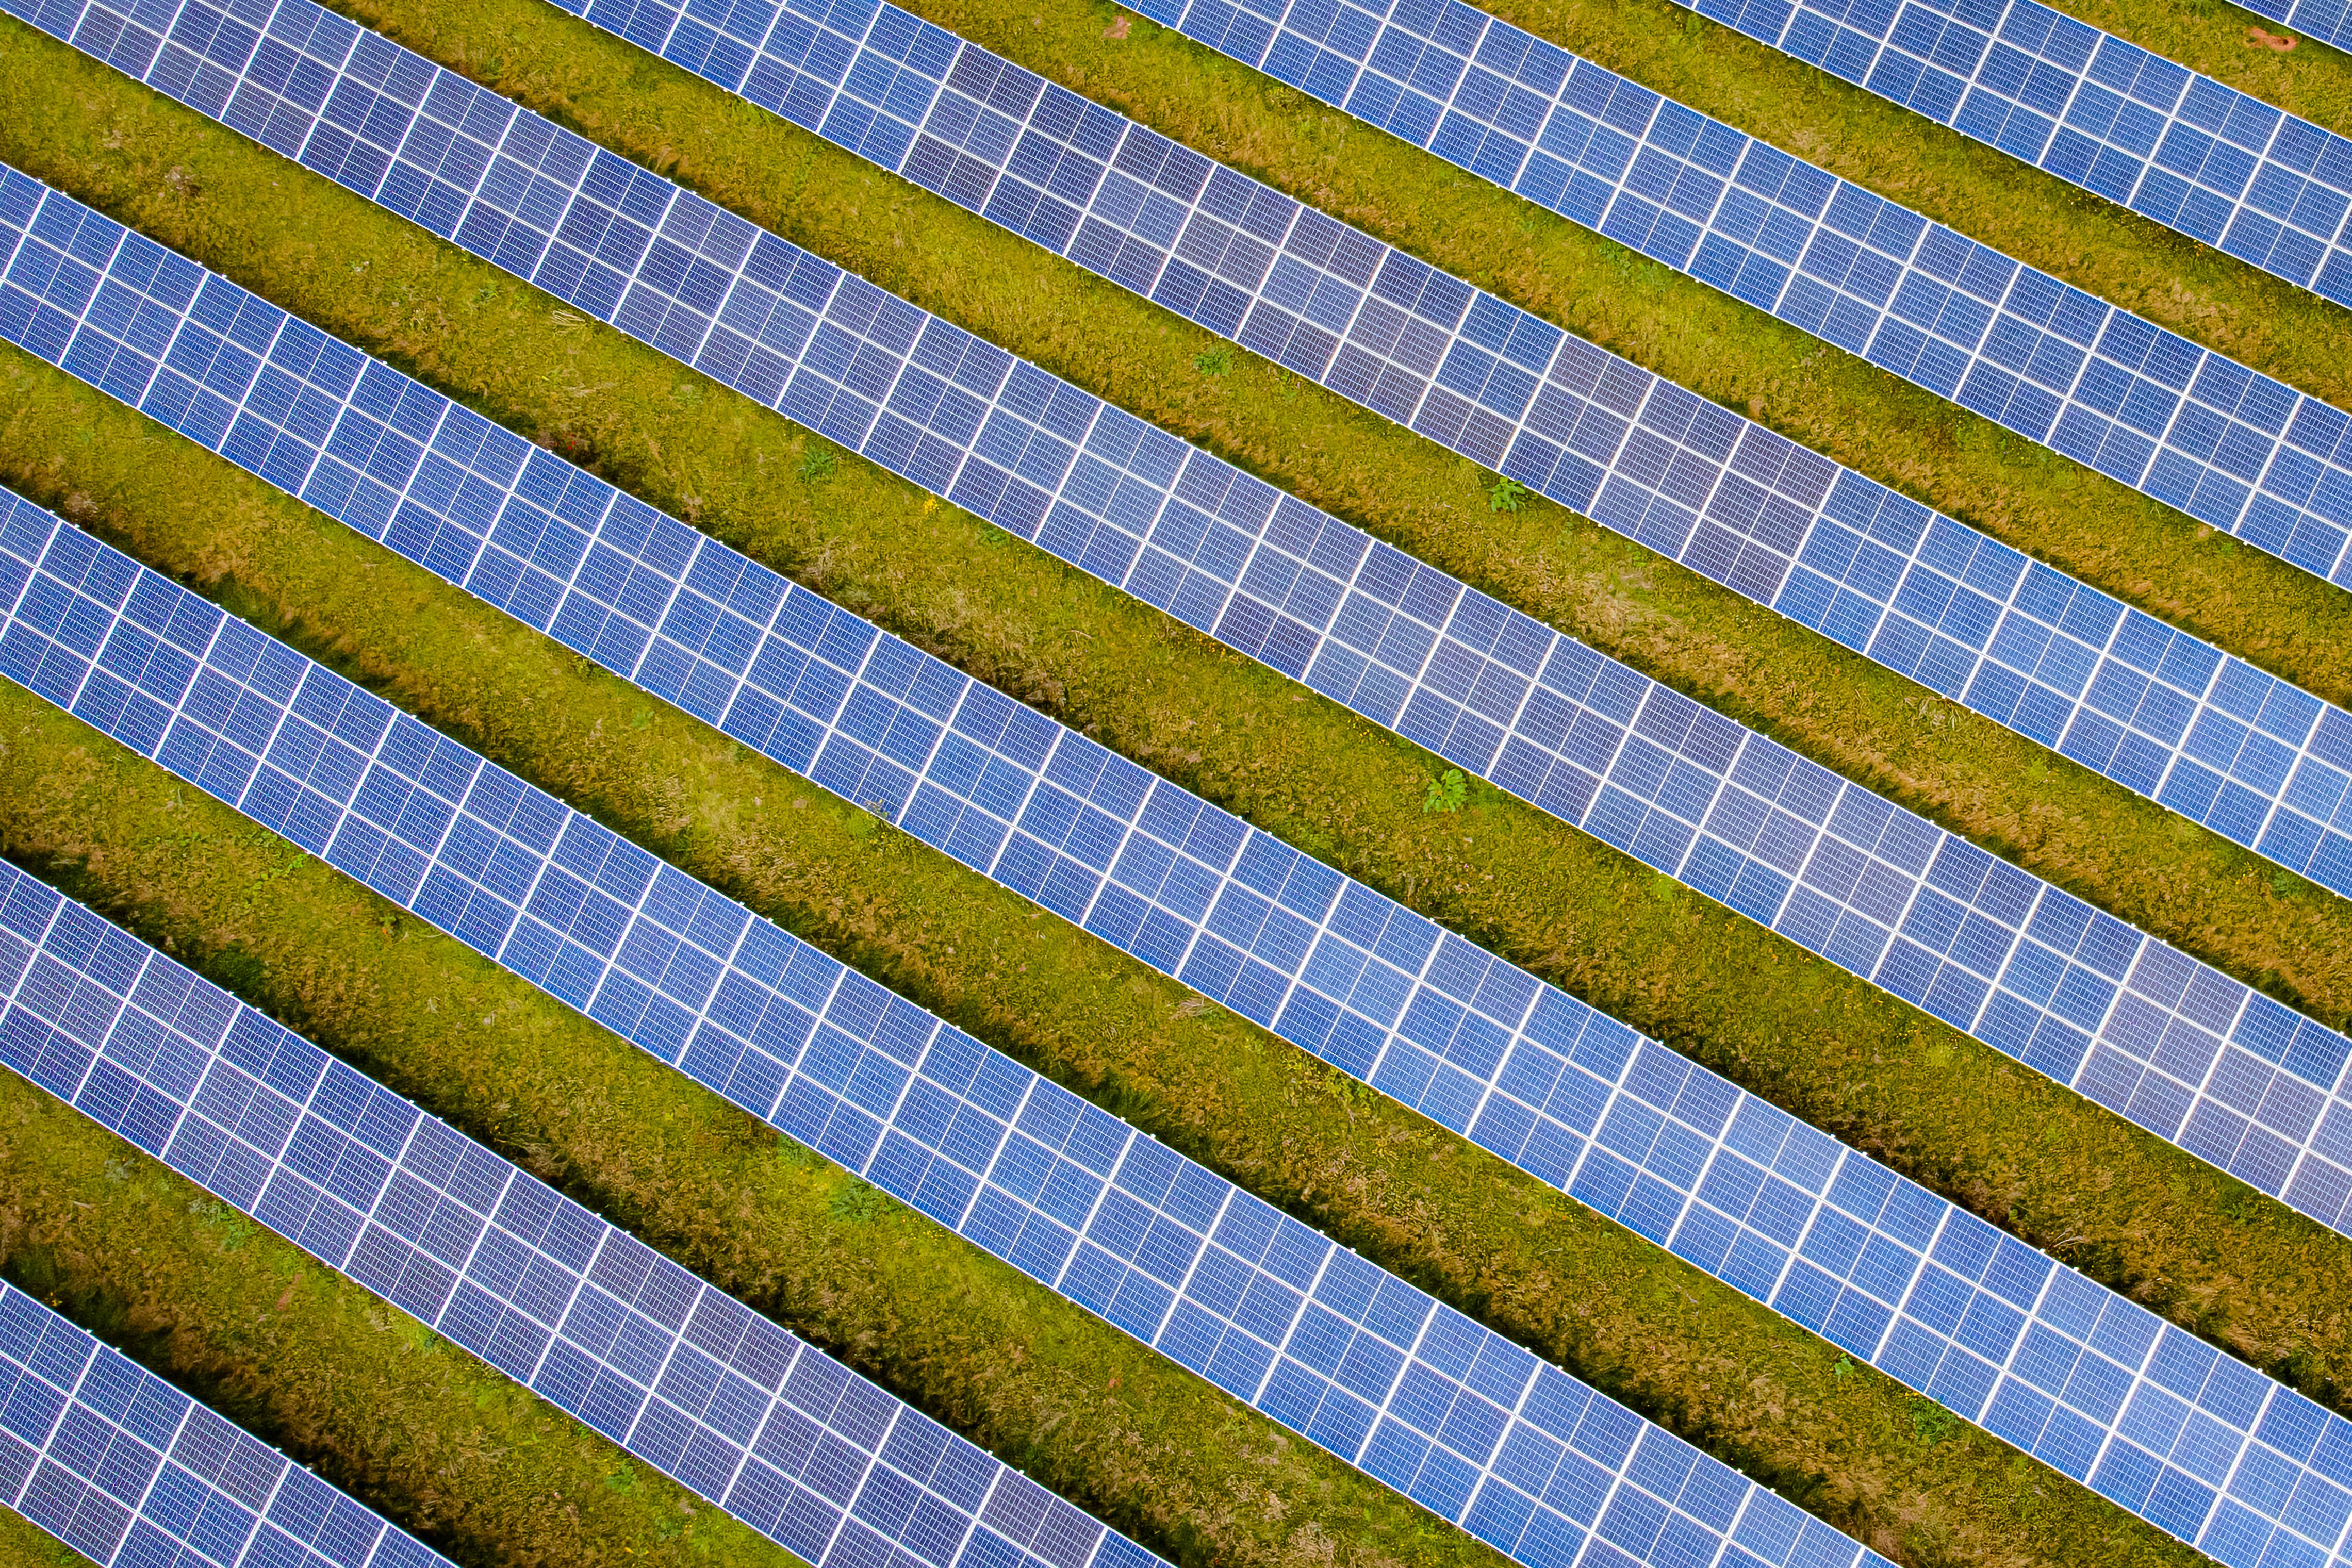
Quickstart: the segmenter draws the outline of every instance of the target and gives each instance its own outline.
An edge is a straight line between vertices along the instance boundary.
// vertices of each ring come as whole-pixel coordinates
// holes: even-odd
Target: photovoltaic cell
[[[0,1282],[0,1501],[103,1568],[447,1568],[446,1559],[15,1287]],[[25,945],[12,936],[0,938],[21,963]],[[0,881],[21,880],[12,869]]]
[[[37,653],[34,689],[53,694],[171,768],[1223,1389],[1528,1563],[1884,1564],[1872,1553],[1567,1375],[719,896],[328,671],[22,502],[0,530],[15,604],[64,591],[74,602],[53,639],[12,615],[0,646]],[[755,1318],[299,1040],[14,871],[0,917],[0,976],[15,998],[0,1027],[0,1061],[152,1152],[814,1561],[810,1520],[856,1515],[921,1561],[1017,1564],[1027,1558],[928,1550],[901,1487],[865,1510],[795,1402],[799,1374],[852,1381],[812,1353],[789,1358]],[[1056,1568],[1151,1559],[1071,1517],[1086,1550],[1029,1550]],[[2239,1451],[2272,1451],[2261,1422],[2294,1396],[2267,1385],[2233,1428]],[[866,1453],[891,1460],[879,1416],[852,1409]],[[911,1479],[973,1514],[968,1488],[916,1471]],[[866,1535],[836,1560],[880,1562]],[[2202,1489],[2215,1519],[2245,1511]],[[19,569],[37,533],[39,566]]]
[[[1147,1568],[1160,1560],[523,1172],[148,946],[20,873],[0,871],[0,1060],[810,1563],[823,1568]],[[97,1459],[106,1444],[60,1436],[51,1445]],[[173,1563],[126,1546],[126,1565]],[[22,1469],[0,1459],[0,1482]],[[117,1470],[79,1471],[101,1483]]]
[[[2352,573],[2352,446],[2337,452],[2349,421],[2329,407],[1459,4],[1402,4],[1381,22],[1323,0],[1301,0],[1284,16],[1319,43],[1217,0],[1163,0],[1146,11],[1293,84],[1349,111],[2323,577]],[[1798,512],[1757,528],[1754,496],[1715,500],[1690,474],[1663,518],[1637,449],[1538,415],[1548,355],[1591,353],[1538,320],[1420,265],[887,5],[790,10],[598,0],[584,16],[1478,461],[1600,519],[1957,697],[1971,686],[1967,670],[1920,672],[1917,633],[1878,628],[1890,600],[1811,560],[1821,577],[1868,600],[1867,622],[1826,625],[1832,594],[1800,570],[1820,494],[1778,488]],[[1712,473],[1752,424],[1715,409],[1722,450],[1678,456]],[[1355,78],[1339,78],[1328,49],[1372,28]],[[2019,570],[2024,562],[1948,519],[1936,519]],[[2012,704],[1964,698],[2005,724]],[[1893,608],[1932,627],[1937,618],[1896,599]],[[2033,737],[2053,745],[2065,726],[2045,720]],[[1986,642],[1945,629],[1981,656]],[[1608,355],[1619,375],[1653,379]]]
[[[1528,1562],[1572,1559],[1585,1527],[1626,1548],[1601,1483],[1559,1490],[1561,1429],[1513,1449],[1510,1421],[1549,1370],[1027,1071],[889,995],[405,716],[26,503],[0,529],[10,619],[0,630],[0,667],[759,1114],[1302,1433]],[[1371,1079],[2185,1539],[2326,1552],[2352,1502],[2352,1427],[1833,1141],[1382,900],[1260,837],[1238,855],[1239,824],[1159,794],[1163,814],[1125,832],[1118,865],[1157,864],[1162,890],[1234,870],[1191,945],[1232,973],[1275,972],[1254,954],[1309,957],[1280,1015],[1295,1038],[1323,1019],[1343,1051],[1402,1014]],[[118,1018],[110,1005],[45,994],[51,1031],[0,1029],[0,1059],[160,1153],[179,1148],[169,1109],[100,1065],[105,1040],[50,1033]],[[1024,785],[1033,800],[1059,795],[1066,847],[1135,777],[1098,750],[1092,775],[1050,767]],[[2266,1421],[2282,1409],[2319,1423],[2289,1474]],[[1527,1451],[1551,1456],[1534,1480],[1507,1467]],[[2200,1399],[2212,1421],[2155,1419]],[[2185,1393],[2170,1358],[2184,1354],[2199,1371]],[[332,1192],[338,1165],[298,1167]],[[1719,1534],[1734,1519],[1696,1510]]]
[[[634,273],[572,292],[834,437],[1686,882],[2340,1229],[2352,1195],[2352,1147],[2339,1113],[2351,1043],[1452,580],[674,188],[520,115],[583,187],[529,202],[574,236],[623,234]],[[582,523],[552,528],[571,471],[541,464],[530,501],[485,545],[530,450],[467,414],[444,429],[444,401],[65,198],[17,175],[0,188],[0,237],[16,248],[0,285],[0,332],[656,690],[791,767],[815,767],[820,735],[789,693],[799,653],[766,674],[745,664],[760,637],[794,635],[756,575],[730,621],[713,610],[734,589],[674,595],[687,555],[705,548],[688,529],[603,497],[568,504],[619,517],[610,549],[592,555]],[[822,781],[885,807],[920,767],[954,808],[910,796],[908,828],[1261,1020],[1281,1017],[1287,992],[1237,956],[1202,962],[1135,898],[1192,927],[1203,912],[1150,883],[1102,894],[1099,865],[1047,826],[1009,834],[1028,797],[989,794],[960,747],[908,750],[944,709],[899,728],[851,728],[876,765],[845,747]],[[2191,739],[2235,747],[2216,801],[2253,800],[2242,778],[2340,817],[2352,755],[2328,711],[2240,664],[2210,678],[2252,722],[2207,715]],[[514,265],[551,285],[589,265],[560,239]],[[2264,841],[2292,819],[2318,841],[2311,864],[2336,863],[2352,840],[2280,809]],[[2081,598],[2060,619],[2100,638],[2126,637]],[[2086,677],[2099,690],[2123,691],[2129,670],[2111,662]],[[690,619],[663,644],[652,635],[675,597]],[[691,297],[718,301],[719,320],[688,330]],[[2053,633],[2045,661],[2072,656]],[[2299,751],[2273,738],[2308,729]]]
[[[2310,752],[2325,722],[2352,738],[2352,717],[2003,546],[1404,256],[889,7],[856,11],[820,54],[847,84],[815,109],[755,68],[720,67],[686,16],[598,6],[588,16],[617,29],[661,31],[668,53],[929,186],[1560,500],[2016,730],[2338,891],[2352,890],[2352,853],[2327,841],[2342,769],[2327,765],[2286,804],[2273,741]],[[679,261],[643,264],[616,321],[655,343],[706,319],[682,283],[683,319],[657,303]],[[721,323],[709,334],[663,345],[769,400],[765,361]],[[898,57],[949,60],[912,129],[889,119],[920,76],[861,65]],[[890,410],[952,444],[969,433],[937,429],[923,380]],[[953,458],[906,433],[892,462],[951,465]],[[1129,565],[1111,542],[1078,562],[1114,580]],[[699,287],[716,288],[733,255],[710,257]],[[1832,213],[1880,203],[1854,192],[1828,203]],[[806,21],[780,12],[767,30],[771,41]],[[1991,275],[1971,262],[1955,274],[1968,287]]]

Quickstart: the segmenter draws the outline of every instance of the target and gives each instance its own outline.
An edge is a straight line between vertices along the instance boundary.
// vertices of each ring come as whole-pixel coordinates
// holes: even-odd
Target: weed
[[[1435,812],[1457,813],[1464,808],[1467,799],[1467,780],[1462,769],[1453,768],[1429,780],[1423,809],[1424,814]]]
[[[1518,513],[1526,505],[1532,493],[1526,485],[1507,476],[1499,476],[1486,490],[1490,512],[1500,513]]]
[[[1915,1396],[1908,1406],[1916,1439],[1923,1446],[1935,1447],[1958,1432],[1963,1423],[1956,1413],[1924,1396]]]
[[[1842,1355],[1832,1369],[1833,1376],[1842,1381],[1853,1375],[1856,1369],[1856,1364],[1850,1355]]]
[[[827,1200],[827,1211],[833,1218],[851,1223],[868,1222],[881,1213],[886,1200],[880,1189],[861,1178],[852,1176],[836,1187]]]
[[[815,484],[830,479],[836,471],[839,463],[835,453],[828,446],[813,444],[804,454],[796,468],[797,476],[805,483]]]
[[[232,1253],[240,1249],[258,1233],[258,1227],[244,1214],[215,1199],[198,1198],[188,1204],[188,1212],[194,1216],[217,1235],[219,1249],[223,1253]]]
[[[1234,361],[1231,345],[1221,343],[1194,356],[1192,361],[1193,369],[1202,374],[1215,377],[1224,376],[1231,371]]]

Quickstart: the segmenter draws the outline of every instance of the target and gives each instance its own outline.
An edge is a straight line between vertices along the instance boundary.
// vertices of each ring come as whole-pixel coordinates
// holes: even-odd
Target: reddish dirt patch
[[[2293,50],[2299,41],[2295,37],[2273,35],[2258,26],[2252,26],[2247,29],[2246,41],[2250,47],[2261,47],[2282,53]]]

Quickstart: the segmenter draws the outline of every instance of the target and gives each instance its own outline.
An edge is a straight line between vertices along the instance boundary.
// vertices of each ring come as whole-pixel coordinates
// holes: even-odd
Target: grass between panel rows
[[[1492,1562],[1486,1551],[923,1219],[840,1174],[529,987],[20,690],[0,686],[0,849],[718,1281],[1187,1564],[1218,1562]],[[1335,1076],[1157,977],[1128,974],[1075,929],[1027,919],[899,835],[858,829],[858,818],[667,718],[576,738],[610,768],[641,758],[666,777],[719,786],[738,768],[802,803],[787,867],[850,901],[877,881],[899,891],[856,910],[898,936],[988,955],[989,983],[1062,1038],[1147,1039],[1159,1059],[1207,1057],[1228,1076],[1171,1085],[1097,1075],[1081,1085],[1150,1111],[1169,1099],[1263,1123],[1287,1182],[1368,1197],[1412,1270],[1907,1563],[2186,1563],[2193,1554],[1643,1242]],[[147,1260],[202,1246],[185,1197],[136,1203],[137,1235],[109,1235],[125,1172],[178,1195],[186,1185],[11,1079],[12,1114],[39,1124],[7,1145],[24,1223],[5,1242],[18,1277],[115,1329],[170,1372],[277,1396],[239,1412],[401,1516],[436,1522],[459,1490],[544,1521],[530,1454],[469,1415],[449,1356],[440,1416],[398,1391],[400,1421],[378,1421],[381,1357],[329,1379],[345,1335],[291,1373],[249,1326],[288,1268],[231,1270],[240,1297]],[[615,720],[635,699],[618,683],[556,669],[567,712]],[[439,1456],[510,1448],[523,1469],[434,1475]],[[488,1519],[465,1535],[495,1559],[504,1529]],[[486,662],[527,639],[509,631],[475,640]],[[762,835],[735,834],[737,853],[779,852]],[[183,1323],[200,1354],[154,1330]]]
[[[1495,514],[1475,467],[1251,356],[1227,353],[1209,335],[541,4],[500,0],[431,16],[407,0],[382,0],[368,14],[413,47],[473,70],[825,255],[1370,528],[1394,542],[1928,813],[2139,925],[2335,1022],[2352,1013],[2352,904],[1790,622],[1549,505]],[[267,242],[220,245],[218,205],[173,198],[163,149],[136,138],[119,152],[89,145],[43,156],[152,229],[256,274],[332,329],[450,369],[457,383],[550,434],[632,420],[637,412],[604,405],[603,376],[537,385],[511,370],[462,369],[427,332],[390,327],[354,301],[345,277]],[[2352,599],[2291,570],[2317,598],[2268,619],[2317,648]],[[669,502],[716,519],[727,476],[696,475]],[[551,371],[570,350],[541,333],[523,352]]]
[[[852,461],[818,484],[793,476],[805,456],[787,426],[607,334],[548,321],[543,300],[400,230],[395,222],[328,192],[298,238],[278,223],[271,176],[288,171],[229,137],[179,150],[199,194],[144,203],[145,184],[115,177],[108,187],[159,212],[163,236],[229,251],[228,264],[329,320],[374,314],[397,323],[390,348],[499,413],[518,383],[623,390],[542,433],[583,455],[614,455],[618,478],[1082,725],[1100,719],[1106,739],[1654,1031],[2327,1400],[2337,1401],[2344,1244],[1926,1019],[1567,830],[1485,790],[1461,818],[1423,814],[1429,760],[1156,616]],[[88,433],[93,424],[131,432],[83,392],[36,394],[28,383],[6,442],[16,480],[45,498],[105,516],[177,507],[193,479],[126,478]],[[198,530],[174,547],[151,523],[116,518],[143,553],[198,574],[211,562],[253,568],[257,550]],[[1180,1096],[1171,1140],[1239,1176],[1253,1167],[1243,1133]],[[278,552],[265,592],[281,613],[310,615],[335,586],[317,572],[314,541]],[[945,1011],[966,1006],[945,973],[903,951],[885,956],[895,983]],[[499,701],[437,702],[407,699],[452,727],[509,725]],[[149,146],[167,113],[151,100],[106,124],[105,137]],[[406,632],[364,611],[332,633],[372,649],[398,646]],[[333,272],[311,270],[320,232],[335,235]],[[253,247],[220,242],[224,206]],[[452,360],[461,340],[483,351]]]

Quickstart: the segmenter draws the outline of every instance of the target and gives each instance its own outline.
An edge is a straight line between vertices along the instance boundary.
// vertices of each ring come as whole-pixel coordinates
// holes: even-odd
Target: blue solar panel
[[[655,203],[634,240],[636,277],[598,286],[604,306],[660,339],[702,319],[647,278],[728,301],[681,352],[766,394],[863,452],[1617,845],[2339,1228],[2352,1202],[2352,1115],[2342,1109],[2349,1042],[1510,610],[668,185],[519,118],[615,200]],[[546,467],[500,531],[494,524],[530,449],[467,414],[444,431],[442,400],[63,197],[15,176],[0,222],[27,225],[0,291],[1,331],[655,689],[791,767],[819,767],[822,733],[791,687],[810,648],[752,576],[726,639],[683,621],[671,647],[652,640],[695,535],[648,512],[616,507],[615,548],[590,559],[582,528],[553,525],[570,470]],[[866,709],[824,780],[860,800],[898,810],[919,768],[939,793],[906,807],[908,828],[1259,1019],[1280,1018],[1288,993],[1230,943],[1192,949],[1202,910],[1148,878],[1105,892],[1090,848],[1066,852],[1066,826],[1006,833],[1024,798],[993,796],[961,746],[892,753],[947,717],[923,703],[898,734]],[[2237,773],[2352,821],[2336,714],[2237,664],[2212,678],[2255,723],[2207,716],[2191,735],[2227,741]],[[2294,822],[2321,841],[2311,864],[2352,863],[2352,840],[2279,808],[2265,841]],[[562,223],[574,235],[633,221],[580,196]],[[775,635],[789,645],[772,669],[746,680],[749,642]],[[542,283],[585,260],[560,243],[536,269]],[[2126,640],[2079,597],[2067,623]],[[2253,801],[2252,792],[2211,774],[2218,801]],[[733,588],[677,601],[707,617]],[[2086,680],[2115,691],[2129,671],[2112,662]],[[2310,733],[2300,753],[2271,739],[2297,723]]]
[[[663,0],[596,0],[585,16],[1184,315],[1957,697],[1969,691],[1989,626],[1963,632],[1883,583],[1846,576],[1841,548],[1812,549],[1804,533],[1818,514],[1863,532],[1885,493],[1846,474],[1825,507],[1831,467],[1805,457],[1777,485],[1785,444],[1717,408],[1705,414],[1720,428],[1685,440],[1691,400],[1664,382],[1672,423],[1636,419],[1665,438],[1646,451],[1617,418],[1586,424],[1580,402],[1546,405],[1537,383],[1591,349],[1507,307],[888,5],[680,14]],[[1457,163],[2322,576],[2352,574],[2352,446],[2337,451],[2349,420],[2320,402],[1465,6],[1403,5],[1383,21],[1315,1],[1296,7],[1314,42],[1215,0],[1162,0],[1161,18]],[[2046,622],[2017,588],[2023,559],[1945,518],[1946,553],[1992,552],[1995,599]],[[2056,745],[2063,719],[2015,724],[2011,702],[1988,692],[1970,706]],[[1582,387],[1604,363],[1644,390],[1654,379],[1603,355],[1551,380]],[[1925,626],[1967,644],[1958,665],[1923,658]],[[1370,59],[1356,76],[1334,75],[1336,36]],[[1773,496],[1716,478],[1742,438],[1758,443],[1728,465]],[[1916,562],[1924,513],[1888,542]],[[2110,774],[2148,793],[2161,772]]]
[[[25,502],[0,528],[15,611],[0,632],[0,667],[52,697],[1056,1290],[1527,1562],[1609,1514],[1598,1491],[1582,1512],[1517,1474],[1504,1415],[1549,1370],[1044,1080],[882,990],[343,681]],[[1344,992],[1344,1005],[1294,986],[1284,1020],[1405,1017],[1373,1077],[1632,1227],[2186,1539],[2326,1544],[2287,1497],[2352,1510],[2352,1427],[1802,1124],[1363,891],[1331,899],[1338,875],[1264,841],[1193,936],[1196,955],[1229,936],[1264,952],[1311,953],[1310,983]],[[94,1060],[102,1040],[0,1028],[0,1059],[154,1150],[175,1150],[170,1107]],[[1173,848],[1130,831],[1122,867],[1148,860],[1180,885],[1204,850],[1230,862],[1240,836],[1195,806]],[[2298,1469],[2271,1492],[2231,1481],[2248,1455]],[[2277,1459],[2286,1416],[2316,1422],[2310,1446]],[[264,1170],[226,1194],[271,1219]],[[51,988],[43,1019],[71,1021],[72,988]],[[2216,1420],[2151,1423],[2185,1397]],[[1060,820],[1085,823],[1088,801],[1066,795]],[[1518,1380],[1487,1386],[1479,1369],[1508,1365]],[[1454,1379],[1433,1391],[1414,1354]]]
[[[2352,420],[2328,406],[1454,0],[1408,0],[1387,10],[1324,0],[1234,5],[1224,0],[1153,0],[1139,8],[1180,31],[2121,481],[2332,581],[2352,582]],[[2338,302],[2352,301],[2352,258],[2341,233],[2352,193],[2352,143],[2025,0],[1993,5],[1700,0],[1697,9],[1888,96]]]
[[[1160,1560],[474,1142],[28,876],[0,870],[0,1060],[809,1562],[828,1568],[1149,1568]],[[52,1445],[94,1458],[104,1445],[63,1436]],[[13,1487],[24,1466],[0,1456],[0,1482]],[[125,1563],[167,1568],[173,1558],[131,1553]]]
[[[2336,757],[2352,757],[2352,716],[1630,365],[1323,218],[933,29],[894,43],[884,37],[903,12],[866,13],[864,42],[835,34],[834,55],[879,60],[895,49],[956,60],[914,132],[859,106],[856,93],[903,94],[910,78],[844,67],[850,88],[814,110],[772,81],[767,95],[866,154],[881,142],[913,177],[1504,471],[1959,702],[2338,891],[2352,891],[2352,844],[2328,830],[2346,797]],[[952,398],[943,425],[928,375],[899,393],[880,379],[836,410],[825,387],[849,367],[856,339],[807,341],[804,311],[780,326],[762,289],[745,318],[703,330],[730,273],[740,274],[746,240],[689,202],[688,231],[666,236],[700,256],[706,274],[692,283],[657,239],[632,278],[583,277],[558,235],[536,280],[767,402],[797,365],[808,372],[782,405],[935,488],[953,492],[965,431]],[[1063,492],[1080,532],[1040,543],[1149,597],[1152,553],[1134,558],[1138,517],[1098,534],[1099,497]],[[466,157],[480,193],[442,201],[457,240],[488,258],[518,261],[488,141]],[[452,89],[432,153],[467,114],[504,116]],[[1012,168],[1003,178],[930,133],[950,130]],[[709,64],[685,20],[669,18],[672,54]],[[975,506],[1011,506],[1025,536],[1035,521],[992,488],[970,485]],[[398,211],[414,207],[395,173],[376,193]],[[867,345],[870,379],[905,346]],[[2315,754],[2309,784],[2288,789],[2286,772]],[[777,269],[811,260],[787,246],[770,258]],[[620,182],[630,166],[603,155]]]
[[[446,1559],[17,1289],[0,1282],[0,1501],[104,1568],[447,1568]],[[24,943],[0,936],[20,965]]]
[[[68,701],[176,771],[1174,1360],[1533,1567],[1574,1561],[1659,1563],[1884,1563],[1835,1532],[1548,1364],[903,1000],[119,553],[20,502],[0,534],[13,547],[43,533],[32,593],[65,591],[74,602],[35,680],[55,692],[76,664]],[[665,1371],[713,1312],[749,1340],[754,1320],[618,1234],[574,1236],[548,1197],[505,1218],[524,1176],[429,1126],[415,1110],[192,977],[13,870],[0,924],[0,970],[15,998],[0,1032],[0,1059],[545,1394],[772,1533],[793,1526],[785,1487],[763,1476],[748,1503],[736,1470],[760,1417],[791,1393],[776,1368],[749,1409],[705,1379],[670,1395]],[[2045,1276],[2051,1265],[1964,1217],[1949,1243],[1959,1297],[1994,1299],[1972,1281],[2005,1247]],[[476,1274],[488,1217],[563,1268],[560,1279],[509,1248]],[[2264,1383],[2265,1398],[2237,1415],[2240,1449],[2288,1392]],[[607,1292],[579,1322],[560,1310],[583,1276]],[[109,680],[134,662],[144,691]]]

